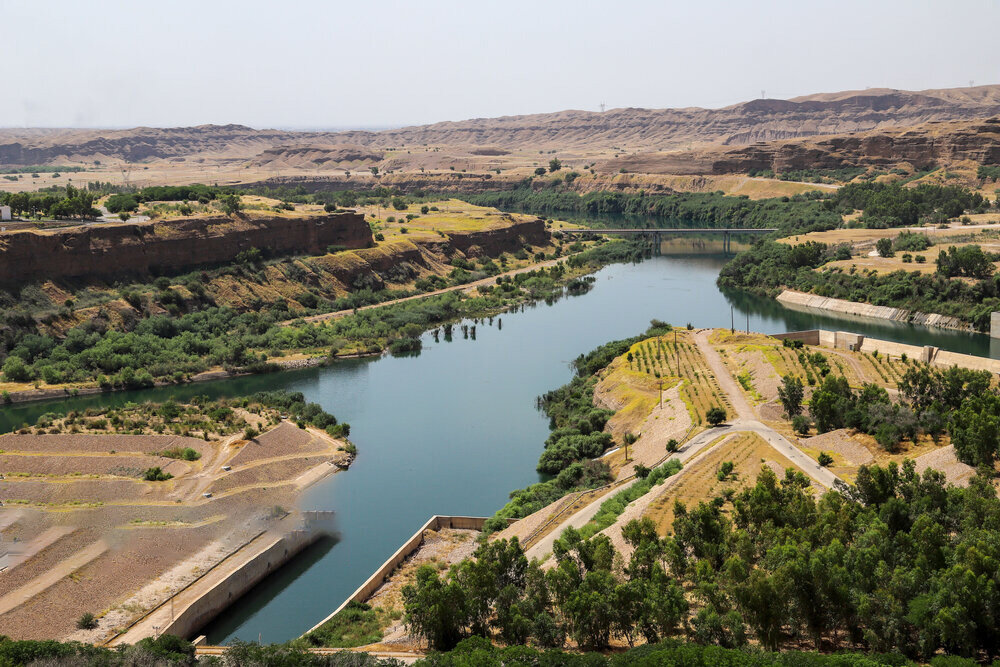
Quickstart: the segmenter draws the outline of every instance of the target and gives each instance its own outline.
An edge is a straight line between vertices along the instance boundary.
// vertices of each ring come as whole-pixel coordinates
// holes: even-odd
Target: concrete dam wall
[[[967,331],[975,331],[971,325],[957,318],[939,314],[914,312],[902,309],[844,300],[791,290],[785,290],[776,298],[779,302],[793,309],[815,309],[863,317],[875,318],[921,325]]]

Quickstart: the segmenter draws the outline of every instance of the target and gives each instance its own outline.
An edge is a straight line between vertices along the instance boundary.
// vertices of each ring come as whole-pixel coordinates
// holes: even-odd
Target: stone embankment
[[[23,231],[0,234],[0,284],[23,284],[30,281],[75,278],[104,278],[126,275],[170,274],[193,267],[231,262],[243,251],[256,248],[269,255],[306,254],[322,254],[331,245],[352,249],[371,247],[374,243],[371,231],[361,214],[351,212],[301,217],[208,217],[186,218],[131,224],[86,225],[57,231]]]
[[[856,302],[828,297],[791,290],[784,290],[776,299],[784,305],[793,308],[817,309],[862,317],[866,317],[970,332],[974,331],[972,325],[957,318],[939,314],[915,312],[902,309]]]
[[[845,349],[871,354],[877,353],[888,357],[906,357],[940,367],[956,366],[974,370],[984,370],[1000,375],[1000,360],[952,352],[932,346],[918,346],[871,338],[859,334],[842,331],[832,331],[815,329],[795,332],[772,334],[775,338],[798,340],[805,344],[836,349]]]

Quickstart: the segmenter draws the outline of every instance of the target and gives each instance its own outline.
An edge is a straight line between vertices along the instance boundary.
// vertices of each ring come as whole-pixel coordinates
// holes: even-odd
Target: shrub
[[[97,620],[93,614],[89,612],[86,612],[79,617],[76,622],[76,627],[79,629],[92,629],[96,628],[98,624]]]
[[[811,427],[811,422],[809,418],[803,415],[797,415],[793,417],[792,423],[794,431],[801,436],[806,436],[809,434]]]
[[[170,480],[173,476],[173,475],[164,471],[158,466],[147,469],[143,473],[143,480],[153,482]]]
[[[818,457],[818,461],[819,465],[823,467],[827,467],[831,465],[834,461],[833,457],[829,453],[825,452],[820,452]]]
[[[721,425],[727,419],[727,414],[726,409],[716,406],[709,409],[706,414],[706,421],[713,426]]]

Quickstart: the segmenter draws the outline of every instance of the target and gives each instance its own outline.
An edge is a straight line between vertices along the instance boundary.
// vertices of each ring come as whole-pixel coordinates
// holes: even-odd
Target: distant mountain
[[[744,146],[713,146],[687,151],[653,151],[624,155],[598,164],[598,170],[609,172],[624,170],[628,172],[654,174],[717,175],[749,172],[753,170],[770,170],[776,173],[806,169],[828,170],[849,167],[873,167],[885,169],[906,165],[916,169],[933,168],[969,161],[979,164],[1000,165],[1000,118],[988,118],[983,120],[933,121],[905,128],[890,127],[869,131],[775,141]]]
[[[332,158],[342,151],[371,157],[393,147],[424,145],[460,147],[473,154],[478,146],[492,150],[541,149],[619,150],[625,152],[691,149],[711,145],[740,146],[795,138],[901,128],[937,121],[971,120],[1000,115],[1000,85],[974,87],[913,92],[884,89],[817,94],[788,100],[759,99],[719,109],[615,109],[604,112],[572,111],[447,122],[379,131],[311,132],[254,129],[239,125],[207,125],[183,128],[137,128],[125,130],[0,130],[0,166],[112,159],[135,161],[163,159],[246,160],[260,156],[256,163],[266,163],[269,158],[295,164],[309,145],[317,145]]]

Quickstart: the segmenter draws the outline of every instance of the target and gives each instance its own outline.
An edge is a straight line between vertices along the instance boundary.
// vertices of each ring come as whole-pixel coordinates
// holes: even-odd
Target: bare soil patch
[[[320,452],[328,449],[329,444],[321,441],[306,429],[301,429],[290,422],[286,421],[269,431],[242,445],[241,451],[229,462],[235,468],[255,461],[299,453]]]
[[[0,471],[7,476],[14,476],[19,474],[56,476],[61,475],[107,475],[123,477],[137,477],[147,468],[174,462],[163,457],[118,455],[93,456],[87,455],[65,456],[11,455],[0,455]]]
[[[0,435],[0,450],[7,452],[49,452],[62,454],[74,452],[89,453],[126,453],[145,454],[177,448],[185,448],[190,447],[203,454],[211,445],[203,440],[180,436],[175,436],[94,435],[56,434],[32,435],[8,434]]]
[[[852,438],[847,429],[839,429],[816,436],[799,440],[802,446],[809,449],[828,452],[836,456],[839,455],[847,465],[856,466],[864,465],[874,462],[875,458],[867,448]]]
[[[213,483],[210,489],[213,493],[219,493],[244,486],[270,484],[289,482],[310,469],[330,459],[320,456],[314,456],[271,462],[265,465],[254,466],[243,470],[235,470],[231,473],[223,476]]]
[[[975,473],[975,468],[963,463],[957,459],[953,446],[948,446],[919,456],[915,459],[916,471],[922,474],[925,469],[934,469],[944,473],[947,482],[956,486],[964,487],[968,485],[971,478]]]

